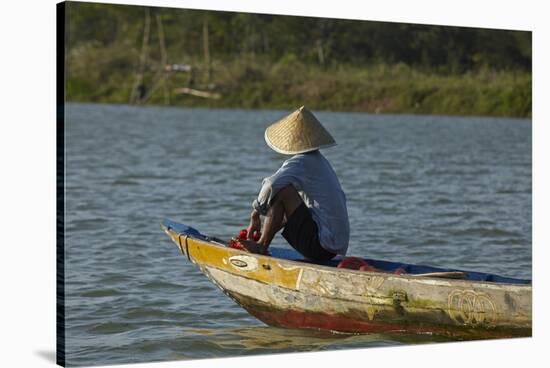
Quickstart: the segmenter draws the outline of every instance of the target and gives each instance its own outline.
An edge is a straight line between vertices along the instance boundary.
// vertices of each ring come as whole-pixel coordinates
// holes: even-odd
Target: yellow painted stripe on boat
[[[188,238],[186,250],[191,260],[200,266],[203,265],[219,269],[257,281],[282,287],[295,290],[299,286],[302,268],[298,266],[291,265],[283,266],[278,259],[250,253],[227,247],[218,246],[192,238]],[[252,258],[257,260],[257,267],[252,269],[248,268],[239,267],[234,264],[241,260],[251,259]],[[171,230],[166,231],[170,237],[179,248],[179,235]]]

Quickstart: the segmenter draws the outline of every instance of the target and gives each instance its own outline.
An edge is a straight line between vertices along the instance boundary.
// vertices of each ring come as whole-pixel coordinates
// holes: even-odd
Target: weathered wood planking
[[[428,332],[455,336],[486,337],[531,336],[531,286],[434,278],[422,278],[409,275],[397,275],[356,271],[310,264],[248,253],[179,234],[169,229],[164,229],[187,257],[221,289],[252,315],[269,325],[292,328],[313,328],[355,333],[376,332],[409,332],[424,333]]]

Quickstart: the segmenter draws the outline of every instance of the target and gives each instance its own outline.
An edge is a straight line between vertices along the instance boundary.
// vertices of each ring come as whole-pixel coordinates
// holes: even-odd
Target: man
[[[282,236],[299,252],[307,259],[316,262],[325,262],[338,255],[345,255],[348,247],[349,237],[349,226],[345,195],[335,173],[327,159],[318,150],[336,145],[332,137],[310,111],[302,106],[298,110],[269,126],[265,132],[265,139],[269,147],[279,153],[292,156],[284,162],[279,170],[271,176],[264,179],[258,197],[253,203],[253,209],[250,216],[250,223],[247,229],[248,239],[240,242],[249,252],[265,254],[275,234],[283,228]],[[261,238],[256,242],[251,239],[254,233],[261,231]],[[262,227],[260,214],[266,217]]]

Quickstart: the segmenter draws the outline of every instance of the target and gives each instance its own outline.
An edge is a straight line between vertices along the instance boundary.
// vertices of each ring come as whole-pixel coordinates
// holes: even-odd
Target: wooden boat
[[[202,272],[229,297],[255,317],[268,325],[289,328],[319,329],[350,333],[377,333],[381,332],[428,333],[463,338],[483,338],[531,336],[531,301],[532,289],[530,281],[503,277],[484,273],[453,270],[373,260],[366,260],[377,268],[390,270],[401,266],[408,273],[400,275],[389,273],[359,271],[335,267],[339,260],[328,261],[324,266],[305,261],[296,251],[270,247],[270,256],[258,255],[227,247],[223,241],[203,235],[197,230],[182,224],[167,220],[162,223],[162,228],[178,247],[187,259],[197,265]],[[444,278],[464,275],[464,279]]]

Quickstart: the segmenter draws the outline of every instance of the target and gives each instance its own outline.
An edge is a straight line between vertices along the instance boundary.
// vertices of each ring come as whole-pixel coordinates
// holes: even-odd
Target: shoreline
[[[157,108],[187,109],[208,110],[245,111],[255,111],[280,112],[284,114],[300,106],[297,105],[276,108],[268,107],[245,108],[238,106],[216,106],[196,105],[174,104],[166,105],[162,103],[149,103],[140,105],[130,104],[127,102],[105,102],[70,100],[65,100],[64,104],[87,105],[98,105],[118,107]],[[482,115],[472,114],[468,115],[454,114],[421,113],[409,112],[381,112],[359,111],[329,110],[331,109],[311,109],[317,113],[340,114],[364,114],[374,116],[396,116],[433,117],[453,119],[453,118],[462,119],[481,119],[485,120],[496,119],[502,119],[532,122],[532,116],[514,116]]]
[[[188,87],[189,76],[184,73],[171,73],[167,79],[167,97],[152,76],[144,79],[144,85],[150,92],[144,105],[157,105],[191,107],[290,110],[297,104],[307,106],[316,111],[338,111],[372,113],[469,116],[532,118],[532,78],[529,72],[484,70],[459,74],[440,74],[418,70],[402,64],[390,65],[379,64],[363,67],[348,65],[339,65],[329,68],[308,65],[300,62],[284,63],[263,63],[257,60],[234,60],[223,63],[219,61],[214,64],[212,81],[209,85],[197,65],[198,78],[191,88],[222,96],[216,99],[173,93],[177,88]],[[109,68],[96,77],[87,73],[88,61],[73,60],[69,63],[66,85],[67,101],[84,102],[128,104],[132,88],[134,75],[130,69],[116,70]]]

